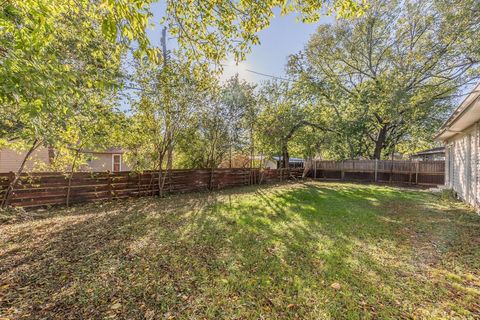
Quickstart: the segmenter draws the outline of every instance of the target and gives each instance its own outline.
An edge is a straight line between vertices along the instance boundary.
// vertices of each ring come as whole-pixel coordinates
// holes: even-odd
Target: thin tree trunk
[[[283,161],[282,167],[284,168],[288,168],[289,162],[289,156],[287,143],[284,143],[282,146],[282,163]]]
[[[173,145],[171,142],[170,145],[167,150],[167,170],[171,170],[173,166]]]
[[[31,147],[27,153],[26,154],[18,170],[17,171],[13,180],[9,185],[9,186],[6,191],[2,202],[2,208],[6,208],[7,207],[15,187],[23,171],[25,165],[27,161],[31,155],[40,145],[39,139],[35,139]]]
[[[162,197],[163,197],[163,188],[165,180],[163,176],[163,171],[162,173],[163,166],[164,154],[163,149],[160,153],[159,151],[159,165],[158,180],[159,196]]]
[[[209,183],[209,189],[212,190],[213,190],[213,184],[214,166],[214,162],[215,153],[217,138],[218,136],[216,131],[215,133],[215,137],[212,144],[211,153],[211,158],[210,167],[211,169]]]
[[[66,206],[69,207],[70,201],[71,187],[73,174],[75,169],[76,162],[78,158],[79,152],[80,154],[80,148],[82,147],[79,147],[76,151],[71,168],[70,174],[69,176],[67,193],[66,202]]]
[[[255,148],[255,142],[253,134],[253,127],[250,128],[251,144],[251,167],[254,167]]]

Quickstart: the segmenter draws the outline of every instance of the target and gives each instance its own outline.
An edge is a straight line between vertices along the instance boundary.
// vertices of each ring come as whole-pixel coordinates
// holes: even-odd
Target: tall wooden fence
[[[158,176],[158,171],[148,171],[144,172],[78,172],[73,174],[70,182],[68,173],[34,173],[22,174],[13,191],[9,204],[16,207],[36,207],[48,205],[59,205],[66,204],[68,196],[70,203],[101,201],[124,198],[154,195],[159,193]],[[273,170],[247,169],[240,168],[238,169],[221,169],[173,170],[166,176],[163,189],[165,193],[179,193],[220,189],[235,186],[258,184],[284,180],[292,178],[302,178],[303,169],[279,169]],[[14,173],[0,173],[0,199],[3,199],[9,184],[14,178]],[[70,194],[67,196],[70,187]]]
[[[349,160],[347,161],[311,161],[307,163],[308,171],[306,175],[313,178],[322,179],[357,181],[384,182],[399,183],[417,185],[439,185],[444,184],[445,165],[445,161],[411,161],[399,160],[395,161],[387,160]]]

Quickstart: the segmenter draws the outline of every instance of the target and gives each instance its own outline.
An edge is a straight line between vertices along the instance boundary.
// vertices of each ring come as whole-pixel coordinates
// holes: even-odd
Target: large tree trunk
[[[382,126],[379,132],[375,141],[375,147],[373,155],[373,159],[379,159],[381,158],[381,154],[385,146],[386,139],[387,135],[387,126]]]
[[[35,139],[32,145],[29,150],[26,154],[19,168],[16,173],[14,178],[9,185],[9,186],[5,192],[5,194],[2,203],[2,208],[6,208],[7,207],[12,194],[17,183],[22,173],[24,168],[27,161],[31,155],[40,145],[39,139]]]

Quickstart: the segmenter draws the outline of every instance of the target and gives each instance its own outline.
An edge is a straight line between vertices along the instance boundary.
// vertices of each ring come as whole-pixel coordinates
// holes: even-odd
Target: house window
[[[117,172],[121,171],[121,155],[119,154],[113,154],[112,157],[112,172]]]

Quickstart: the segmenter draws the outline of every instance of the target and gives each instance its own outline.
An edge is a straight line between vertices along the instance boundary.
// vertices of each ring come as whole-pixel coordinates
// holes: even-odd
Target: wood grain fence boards
[[[116,173],[104,172],[74,172],[71,178],[70,191],[70,203],[92,202],[134,197],[158,195],[158,171],[146,171],[142,172],[120,172]],[[276,182],[292,178],[302,178],[303,169],[279,170],[265,170],[245,168],[223,168],[214,170],[208,169],[173,169],[166,177],[164,187],[165,193],[181,193],[197,191],[206,191],[212,189],[220,189],[260,183],[259,177],[263,177],[261,183]],[[48,205],[66,205],[70,173],[54,172],[23,173],[15,187],[10,200],[10,206],[32,208]],[[0,194],[4,194],[13,173],[0,173]]]
[[[317,179],[334,180],[361,181],[406,183],[410,184],[427,185],[440,185],[444,183],[445,161],[421,161],[399,160],[348,160],[344,161],[313,161],[316,163],[309,163],[306,167],[311,168],[306,176],[314,178],[313,167],[316,171],[316,175]]]
[[[284,181],[291,179],[299,179],[303,177],[304,169],[271,169],[261,170],[257,168],[223,168],[219,169],[196,169],[191,170],[181,169],[172,170],[166,177],[164,187],[164,193],[180,193],[221,189],[246,185]],[[72,175],[70,191],[70,203],[74,203],[104,201],[114,199],[158,195],[158,171],[145,171],[143,172],[120,172],[116,173],[102,172],[79,172]],[[44,173],[32,173],[22,174],[12,194],[10,205],[20,207],[32,208],[48,205],[66,205],[66,200],[70,173],[58,173],[46,172]],[[336,180],[342,179],[360,181],[371,181],[374,176],[375,164],[368,160],[339,162],[331,161],[323,161],[317,162],[317,178]],[[415,164],[402,162],[378,161],[378,182],[399,181],[403,183],[410,181],[417,168]],[[437,161],[432,163],[424,162],[418,165],[418,174],[416,184],[443,184],[444,164]],[[0,194],[4,193],[7,188],[11,173],[0,174]]]

